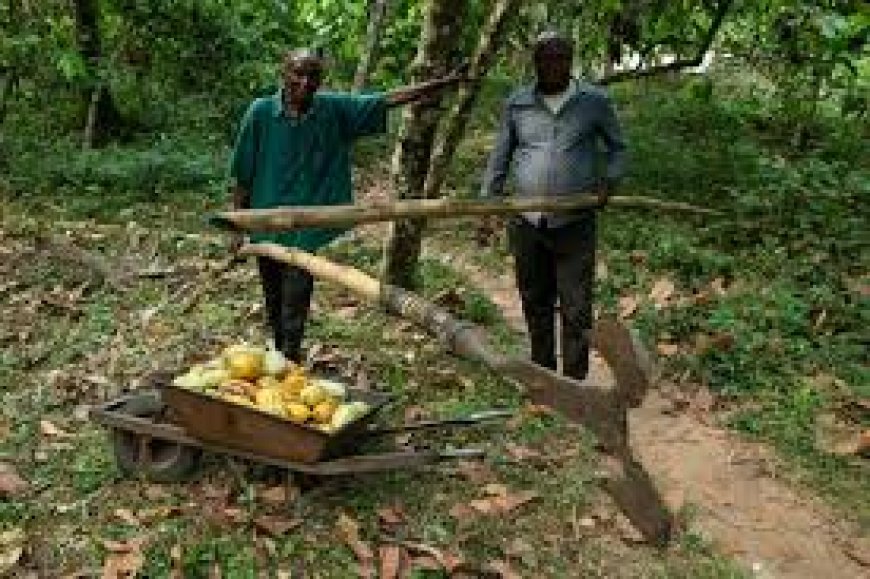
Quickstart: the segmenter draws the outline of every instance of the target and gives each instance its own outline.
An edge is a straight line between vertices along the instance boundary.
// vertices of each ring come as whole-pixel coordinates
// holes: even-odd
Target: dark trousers
[[[576,379],[584,379],[588,373],[589,339],[592,323],[592,295],[595,266],[596,224],[594,212],[583,212],[567,225],[551,229],[536,226],[521,218],[513,219],[509,226],[509,238],[515,261],[516,280],[531,341],[532,358],[535,363],[555,370],[557,366],[555,350],[555,307],[558,296],[561,328],[561,349],[564,374]]]
[[[258,266],[265,302],[267,320],[272,331],[276,349],[284,353],[287,358],[296,362],[302,362],[302,352],[301,348],[313,290],[313,277],[306,271],[268,258],[258,257]]]

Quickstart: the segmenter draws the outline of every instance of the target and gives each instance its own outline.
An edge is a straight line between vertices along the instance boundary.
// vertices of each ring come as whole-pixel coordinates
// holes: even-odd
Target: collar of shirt
[[[548,95],[541,93],[539,93],[542,100],[554,115],[558,115],[567,102],[577,93],[577,84],[574,79],[570,79],[568,85],[562,92],[555,94]]]
[[[524,87],[512,95],[507,104],[510,106],[518,106],[522,107],[527,106],[544,106],[544,103],[534,84]],[[572,83],[574,88],[567,102],[579,95],[594,90],[590,86],[576,78],[572,78]]]
[[[274,118],[283,117],[294,122],[299,122],[307,118],[313,111],[318,101],[317,94],[315,94],[310,107],[303,115],[292,115],[289,111],[285,111],[283,89],[279,88],[272,98],[272,114]]]

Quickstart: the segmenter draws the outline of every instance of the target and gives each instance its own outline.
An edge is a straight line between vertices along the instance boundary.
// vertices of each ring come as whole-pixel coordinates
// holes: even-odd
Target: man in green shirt
[[[352,203],[351,148],[355,138],[386,132],[387,110],[392,107],[417,101],[464,79],[464,75],[457,72],[443,78],[385,93],[359,94],[320,92],[324,63],[320,54],[310,48],[290,51],[284,59],[282,88],[270,97],[256,99],[249,107],[242,121],[232,157],[230,172],[233,182],[233,204],[235,208],[268,208],[297,205],[332,205]],[[301,361],[301,345],[313,288],[313,278],[306,271],[265,258],[257,258],[269,324],[272,330],[276,347],[292,360]],[[318,249],[343,232],[339,229],[309,229],[292,232],[253,234],[251,242],[273,242],[310,251]]]

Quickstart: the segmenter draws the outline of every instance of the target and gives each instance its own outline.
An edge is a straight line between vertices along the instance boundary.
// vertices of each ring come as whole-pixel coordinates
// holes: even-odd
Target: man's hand
[[[600,208],[606,206],[612,193],[614,187],[612,182],[608,180],[601,180],[596,184],[595,193],[598,198]]]
[[[234,233],[230,235],[230,240],[228,249],[230,253],[234,255],[238,253],[242,246],[246,244],[247,240],[245,235],[240,233]]]
[[[386,94],[385,101],[388,107],[392,107],[417,102],[431,104],[437,102],[440,94],[445,88],[470,80],[468,73],[470,67],[466,61],[444,77],[427,81],[414,85],[394,89]]]

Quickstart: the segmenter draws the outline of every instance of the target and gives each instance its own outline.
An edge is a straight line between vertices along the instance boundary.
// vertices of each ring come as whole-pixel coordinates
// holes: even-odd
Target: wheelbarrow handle
[[[374,428],[369,430],[369,434],[374,436],[379,435],[394,434],[421,430],[438,428],[448,426],[466,426],[478,424],[482,422],[499,419],[512,417],[515,412],[508,410],[502,410],[495,409],[477,412],[466,416],[458,417],[442,420],[431,420],[415,422],[393,427]]]

